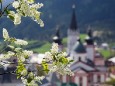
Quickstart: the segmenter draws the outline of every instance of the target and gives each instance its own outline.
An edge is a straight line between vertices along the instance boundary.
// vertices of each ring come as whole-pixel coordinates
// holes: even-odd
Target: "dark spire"
[[[89,37],[92,37],[92,30],[90,25],[89,24],[87,33]]]
[[[72,6],[73,11],[72,16],[70,27],[71,30],[76,30],[77,29],[77,25],[76,16],[75,9],[75,5]]]
[[[56,31],[56,36],[60,38],[60,35],[59,26],[57,26]]]
[[[59,26],[57,26],[56,31],[56,33],[54,37],[53,36],[53,40],[54,42],[60,44],[58,45],[62,45],[62,41],[61,43],[62,39],[60,37],[60,33]]]
[[[89,45],[93,45],[94,43],[93,32],[90,25],[89,24],[87,34],[88,36],[86,38],[86,43]]]

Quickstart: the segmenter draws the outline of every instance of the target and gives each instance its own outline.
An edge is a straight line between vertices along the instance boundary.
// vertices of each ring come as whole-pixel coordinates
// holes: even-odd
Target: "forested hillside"
[[[62,36],[66,36],[66,32],[69,27],[70,21],[71,20],[72,8],[73,2],[76,6],[76,14],[77,18],[78,26],[81,31],[82,32],[86,32],[86,27],[87,29],[88,25],[91,25],[92,28],[96,30],[103,31],[108,31],[111,33],[106,32],[102,33],[104,34],[103,37],[106,40],[108,36],[112,41],[115,36],[113,33],[115,32],[115,28],[114,30],[115,24],[115,0],[36,0],[36,2],[42,2],[44,3],[44,7],[41,9],[42,13],[42,18],[45,24],[45,26],[44,28],[40,28],[35,22],[31,21],[31,19],[25,18],[23,19],[21,24],[18,27],[13,25],[14,24],[4,17],[0,19],[0,38],[2,38],[2,29],[3,27],[8,28],[8,30],[11,34],[11,35],[19,38],[36,39],[41,40],[39,39],[47,40],[51,40],[52,35],[54,35],[56,26],[59,25],[62,33],[61,34]]]

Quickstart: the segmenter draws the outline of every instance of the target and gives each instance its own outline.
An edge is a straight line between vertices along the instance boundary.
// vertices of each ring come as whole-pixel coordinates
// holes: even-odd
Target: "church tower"
[[[72,8],[73,10],[72,17],[70,25],[70,28],[68,30],[68,40],[67,49],[67,53],[70,54],[71,53],[74,46],[76,42],[79,37],[79,34],[77,25],[76,16],[75,10],[75,6],[74,4]]]
[[[88,28],[88,33],[87,31],[88,37],[87,35],[86,40],[87,46],[86,44],[87,57],[89,60],[94,61],[95,53],[95,49],[94,42],[93,33],[90,26]]]
[[[58,26],[57,25],[56,32],[56,33],[54,37],[53,38],[53,42],[58,44],[59,48],[59,52],[60,52],[64,49],[63,48],[62,40],[60,36],[60,31]]]

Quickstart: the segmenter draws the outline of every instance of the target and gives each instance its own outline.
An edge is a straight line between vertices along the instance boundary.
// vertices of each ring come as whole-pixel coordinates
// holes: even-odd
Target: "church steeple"
[[[87,55],[87,59],[92,60],[90,61],[94,61],[95,53],[95,48],[94,43],[93,32],[91,28],[91,26],[88,26],[87,36],[85,40],[87,44],[86,47]]]
[[[70,29],[73,30],[77,30],[77,25],[76,16],[75,9],[75,5],[73,5],[72,8],[73,10],[72,17],[70,25]]]
[[[79,32],[77,28],[76,14],[75,11],[75,5],[72,6],[73,14],[72,12],[72,17],[69,29],[68,30],[68,45],[67,43],[68,47],[67,50],[68,54],[72,54],[71,53],[75,44],[77,40],[78,37],[79,39]]]

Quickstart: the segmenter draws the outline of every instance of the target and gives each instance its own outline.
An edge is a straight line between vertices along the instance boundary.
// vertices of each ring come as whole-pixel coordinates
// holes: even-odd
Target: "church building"
[[[76,17],[75,10],[75,6],[73,6],[72,20],[71,21],[70,28],[68,30],[68,35],[67,52],[68,54],[74,62],[72,63],[70,69],[71,67],[71,69],[74,73],[76,75],[72,76],[60,76],[60,81],[61,79],[62,83],[69,83],[69,82],[77,84],[79,86],[101,86],[101,84],[103,84],[108,76],[108,72],[107,68],[105,64],[105,60],[101,54],[95,50],[95,48],[93,34],[92,29],[91,31],[90,27],[87,33],[87,36],[85,40],[85,44],[83,41],[81,41],[79,34],[80,36],[80,31],[79,33]]]

